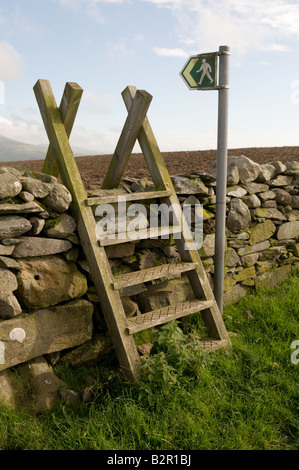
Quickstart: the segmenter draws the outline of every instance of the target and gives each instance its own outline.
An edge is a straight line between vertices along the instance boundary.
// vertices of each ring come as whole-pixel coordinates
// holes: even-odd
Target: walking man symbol
[[[205,76],[207,76],[209,79],[211,84],[213,82],[213,78],[211,77],[210,72],[212,72],[212,69],[210,64],[206,62],[206,59],[202,59],[202,64],[200,68],[195,72],[199,73],[202,72],[201,77],[199,83],[199,85],[201,85]]]

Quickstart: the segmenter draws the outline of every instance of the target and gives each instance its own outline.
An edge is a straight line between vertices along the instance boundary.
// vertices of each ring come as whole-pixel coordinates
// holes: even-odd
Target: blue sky
[[[228,148],[263,146],[298,146],[299,140],[299,1],[281,0],[16,0],[0,0],[0,135],[33,144],[48,143],[33,91],[33,86],[39,78],[50,80],[58,105],[67,81],[77,82],[84,90],[71,138],[72,146],[90,150],[90,154],[113,153],[127,114],[120,92],[129,84],[146,90],[154,96],[148,112],[148,116],[161,151],[215,149],[217,145],[217,114],[218,92],[189,90],[179,74],[190,55],[217,51],[220,45],[227,45],[231,47],[229,125]],[[133,151],[140,151],[137,145]]]

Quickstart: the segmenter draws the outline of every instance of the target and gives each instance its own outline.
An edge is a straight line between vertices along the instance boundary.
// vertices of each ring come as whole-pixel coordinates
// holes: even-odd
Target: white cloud
[[[96,93],[88,91],[84,91],[81,103],[81,107],[87,111],[92,113],[111,114],[110,104],[115,100],[115,95],[107,94],[103,96],[100,96]]]
[[[0,41],[0,79],[5,80],[14,79],[20,77],[22,74],[22,69],[23,69],[21,56],[18,52],[9,42],[5,41]]]
[[[101,24],[105,22],[105,18],[101,10],[99,5],[104,3],[109,4],[121,4],[126,0],[53,0],[59,3],[66,7],[72,8],[74,10],[79,11],[83,9],[84,12],[95,21]]]
[[[155,53],[159,56],[170,57],[188,57],[188,53],[182,49],[178,48],[164,48],[154,47],[153,49]]]
[[[193,41],[197,48],[211,50],[223,44],[227,44],[236,52],[241,54],[253,49],[264,49],[278,51],[284,50],[283,40],[292,37],[299,38],[299,3],[289,0],[233,0],[141,0],[153,4],[161,8],[170,8],[178,23],[178,33],[182,41],[191,46]]]
[[[47,138],[44,129],[42,125],[34,122],[27,121],[19,116],[14,115],[7,118],[0,115],[0,121],[1,135],[2,135],[8,138],[35,145],[47,143]]]

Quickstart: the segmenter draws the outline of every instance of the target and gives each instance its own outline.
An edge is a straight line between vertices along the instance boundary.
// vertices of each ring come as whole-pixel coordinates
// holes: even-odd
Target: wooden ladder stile
[[[133,241],[129,231],[126,236],[98,238],[93,207],[103,204],[117,203],[119,197],[111,191],[118,187],[136,141],[138,139],[155,187],[154,191],[125,194],[125,202],[160,200],[173,210],[173,220],[182,221],[184,217],[170,177],[148,121],[146,114],[152,98],[150,94],[134,87],[127,87],[122,94],[127,109],[128,115],[104,180],[100,196],[88,197],[85,189],[68,140],[83,91],[76,83],[67,83],[61,104],[58,109],[49,81],[39,79],[34,88],[36,97],[50,144],[43,171],[57,176],[60,172],[61,179],[72,195],[72,211],[77,223],[78,234],[87,259],[92,277],[100,299],[103,312],[121,368],[129,380],[134,381],[139,377],[140,357],[133,337],[134,333],[163,324],[174,319],[178,319],[200,311],[207,330],[208,337],[203,344],[207,350],[230,346],[230,340],[191,234],[185,224],[152,228],[146,228],[138,232],[138,240],[169,236],[170,232],[181,236],[173,236],[182,261],[163,265],[117,276],[113,276],[105,249],[106,246]],[[121,297],[121,289],[157,279],[172,277],[186,272],[194,294],[194,299],[189,300],[138,315],[127,319]]]

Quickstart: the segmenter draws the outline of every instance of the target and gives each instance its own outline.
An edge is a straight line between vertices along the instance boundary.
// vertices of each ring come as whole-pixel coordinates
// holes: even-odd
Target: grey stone
[[[33,225],[29,222],[26,218],[18,216],[11,216],[7,215],[9,216],[4,216],[0,217],[0,240],[4,240],[2,239],[17,237],[29,231]]]
[[[17,204],[7,203],[0,203],[0,214],[15,214],[22,213],[20,214],[33,213],[43,213],[45,212],[44,208],[35,201],[29,201],[31,202],[26,202]]]
[[[66,213],[61,213],[57,218],[53,219],[48,219],[45,224],[45,228],[44,230],[49,237],[58,238],[64,238],[68,236],[73,233],[76,229],[76,222],[74,218],[70,215]]]
[[[244,189],[250,194],[260,193],[265,192],[269,190],[269,188],[268,184],[258,183],[254,182],[250,182],[243,185]]]
[[[251,227],[250,230],[250,245],[254,245],[258,243],[268,239],[273,236],[276,230],[276,227],[270,219],[267,219],[265,222],[256,224]]]
[[[241,261],[242,265],[246,268],[255,265],[259,258],[259,253],[252,253],[241,257]]]
[[[20,181],[17,177],[10,173],[0,173],[0,201],[6,201],[16,196],[22,189],[22,185]]]
[[[292,222],[287,222],[281,225],[278,229],[277,234],[277,238],[278,240],[285,239],[290,239],[294,238],[295,239],[299,237],[299,221],[290,221]]]
[[[34,195],[29,192],[25,191],[21,191],[18,195],[19,198],[26,202],[29,202],[34,200]]]
[[[0,255],[0,266],[1,268],[14,269],[18,270],[20,267],[19,263],[13,258]]]
[[[67,251],[73,247],[70,241],[51,238],[33,237],[24,237],[19,238],[20,242],[16,246],[12,255],[17,258],[30,257],[34,257],[50,255],[59,253]]]
[[[240,258],[237,253],[233,248],[229,247],[226,250],[225,254],[224,265],[228,267],[230,267],[239,266],[241,263]]]
[[[92,318],[94,307],[89,301],[81,299],[58,306],[44,309],[36,310],[29,314],[22,314],[10,319],[1,321],[0,324],[0,339],[5,345],[5,360],[3,364],[0,364],[0,370],[4,370],[43,355],[58,351],[75,347],[92,338],[93,325]]]
[[[29,222],[31,223],[32,227],[30,231],[29,230],[28,235],[37,235],[41,233],[45,224],[45,219],[35,216],[31,217],[30,216]]]
[[[259,182],[265,182],[271,180],[276,174],[276,169],[273,165],[269,164],[264,164],[260,165],[260,172],[257,177],[256,181]]]
[[[174,187],[176,193],[179,194],[193,194],[208,195],[208,189],[205,185],[200,178],[193,178],[179,175],[177,176],[173,176],[171,177]]]
[[[60,390],[60,396],[63,402],[73,405],[79,405],[81,402],[81,393],[78,391],[77,391],[70,389],[64,388]]]
[[[260,207],[252,210],[253,215],[257,218],[267,218],[271,219],[284,221],[287,218],[281,212],[274,208],[264,208]]]
[[[278,204],[281,205],[285,206],[291,204],[292,200],[292,196],[285,190],[281,188],[273,188],[272,190],[275,194],[275,199]]]
[[[227,187],[227,196],[231,196],[233,197],[240,198],[246,195],[247,193],[246,189],[243,188],[239,186],[233,186],[231,187]]]
[[[67,188],[63,185],[59,183],[54,183],[49,194],[44,198],[40,201],[46,206],[58,213],[65,212],[69,208],[72,201],[72,197],[70,193]]]
[[[284,172],[285,175],[298,175],[299,173],[299,162],[297,161],[290,161],[285,163],[286,169]]]
[[[12,254],[15,247],[15,245],[7,245],[0,244],[0,255],[8,256]]]
[[[247,183],[256,180],[257,177],[260,171],[260,166],[245,156],[241,155],[243,156],[234,156],[228,157],[228,167],[232,166],[236,166],[238,168],[240,181],[242,183]]]
[[[294,195],[293,194],[292,199],[291,205],[293,209],[299,209],[299,195]]]
[[[265,240],[265,241],[258,243],[252,246],[248,246],[239,248],[238,251],[238,255],[241,256],[245,256],[245,255],[253,253],[262,251],[266,249],[270,246],[270,244],[268,240]]]
[[[272,190],[270,191],[263,192],[258,194],[258,196],[262,201],[273,200],[275,197],[276,195]]]
[[[256,208],[261,206],[261,202],[259,198],[258,198],[256,194],[254,194],[247,196],[243,197],[243,202],[250,208]]]
[[[205,257],[209,257],[214,256],[215,252],[215,234],[213,233],[211,234],[209,234],[205,235],[202,246],[199,251],[200,256]]]
[[[238,231],[243,229],[250,224],[251,218],[250,212],[246,204],[245,204],[239,199],[232,199],[230,203],[230,207],[229,212],[227,218],[227,228],[232,231]]]
[[[275,178],[274,179],[269,181],[268,184],[272,187],[277,187],[291,185],[293,180],[293,177],[289,175],[284,175],[280,174]]]
[[[234,165],[233,165],[227,168],[227,185],[230,186],[236,185],[239,183],[240,179],[238,167]]]
[[[290,276],[291,272],[291,268],[292,269],[290,265],[285,265],[287,266],[282,266],[272,271],[268,272],[266,272],[256,277],[255,284],[255,288],[258,289],[270,289],[276,286],[285,279]]]
[[[2,293],[6,294],[6,293],[15,291],[18,287],[17,279],[15,275],[9,270],[4,268],[0,268],[0,297]]]
[[[21,304],[28,309],[43,308],[81,297],[87,292],[87,281],[85,276],[82,272],[78,270],[76,263],[68,262],[62,257],[54,255],[55,256],[40,257],[20,259],[19,262],[21,269],[17,272],[18,288],[16,294]]]
[[[4,291],[0,292],[0,318],[9,318],[14,317],[18,315],[22,312],[22,309],[17,299],[13,293],[9,292],[2,292]]]
[[[247,291],[246,287],[239,284],[236,284],[230,289],[223,294],[223,305],[226,306],[237,302],[244,297]]]
[[[29,177],[24,176],[20,178],[21,183],[24,190],[30,193],[36,198],[43,198],[47,196],[49,194],[51,186],[50,185],[39,180]]]
[[[275,162],[271,162],[270,164],[275,167],[276,171],[276,173],[277,175],[284,172],[286,169],[286,165],[284,164],[280,161],[273,161]]]

